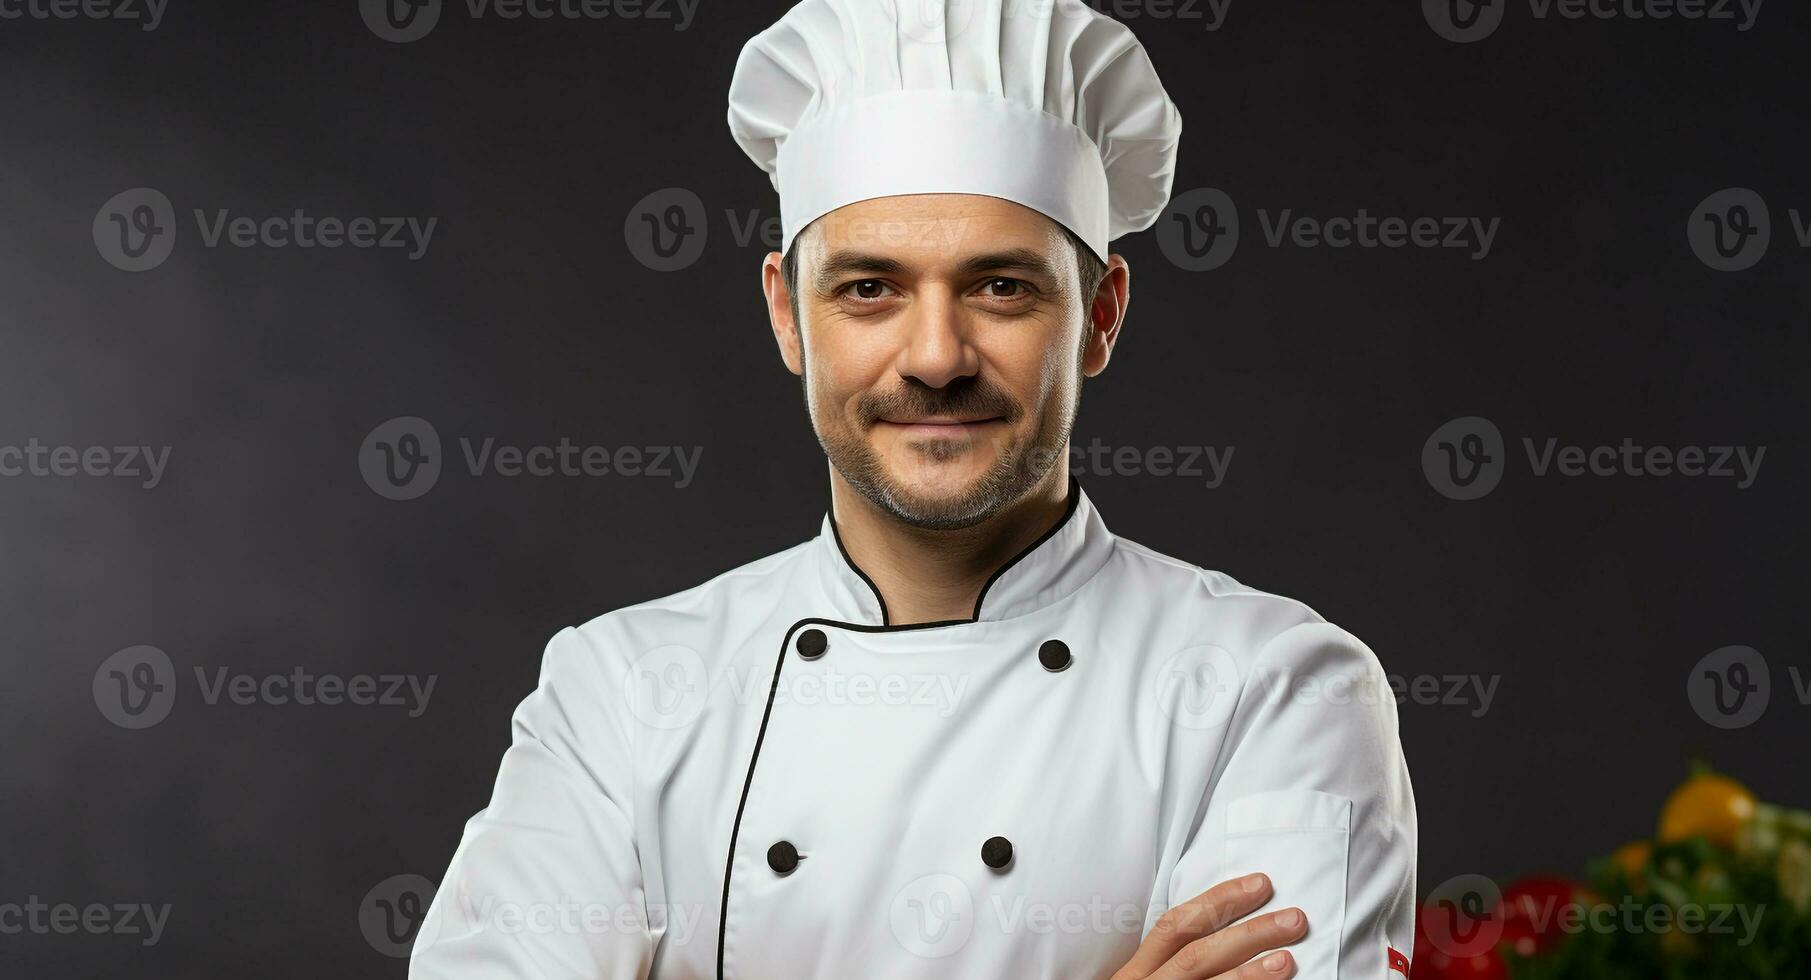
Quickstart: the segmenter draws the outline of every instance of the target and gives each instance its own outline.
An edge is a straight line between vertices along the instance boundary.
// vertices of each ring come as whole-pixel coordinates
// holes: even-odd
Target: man
[[[1414,922],[1416,814],[1388,685],[1372,651],[1304,606],[1114,536],[1064,464],[1083,379],[1105,370],[1126,318],[1130,270],[1106,242],[1150,225],[1168,200],[1181,120],[1129,30],[1076,0],[933,4],[904,0],[805,0],[744,47],[730,88],[730,129],[780,191],[784,244],[761,268],[771,327],[829,461],[830,506],[817,537],[674,595],[605,614],[551,638],[538,689],[520,704],[490,805],[472,819],[416,941],[411,975],[420,978],[1206,978],[1406,976]]]

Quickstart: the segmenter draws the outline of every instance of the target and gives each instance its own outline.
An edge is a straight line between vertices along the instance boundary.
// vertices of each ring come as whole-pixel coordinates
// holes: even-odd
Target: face
[[[784,361],[803,381],[809,415],[820,442],[839,476],[879,508],[914,527],[960,529],[983,521],[1051,479],[1065,479],[1068,441],[1084,378],[1103,370],[1122,321],[1129,276],[1119,255],[1110,256],[1107,279],[1087,297],[1081,294],[1074,246],[1059,224],[1033,210],[1002,199],[977,195],[927,194],[876,198],[843,207],[815,221],[797,237],[799,322],[794,323],[777,253],[769,255],[764,271],[770,314]]]

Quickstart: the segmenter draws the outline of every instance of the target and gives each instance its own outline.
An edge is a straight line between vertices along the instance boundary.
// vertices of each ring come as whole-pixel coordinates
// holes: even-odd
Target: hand
[[[1297,942],[1306,935],[1307,925],[1302,909],[1293,907],[1259,916],[1229,928],[1228,924],[1265,904],[1274,894],[1268,877],[1260,873],[1222,883],[1162,914],[1130,961],[1114,974],[1110,980],[1279,980],[1294,976],[1294,959],[1279,947]]]

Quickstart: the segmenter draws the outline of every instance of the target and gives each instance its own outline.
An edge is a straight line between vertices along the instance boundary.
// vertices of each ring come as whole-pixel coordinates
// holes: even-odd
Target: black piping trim
[[[1077,509],[1080,497],[1078,479],[1071,473],[1068,488],[1068,501],[1063,517],[1055,524],[993,573],[984,584],[977,598],[971,621],[979,621],[982,604],[989,589],[1007,571],[1051,538],[1067,524]]]
[[[840,533],[833,514],[830,514],[830,523],[835,543],[844,561],[869,588],[873,593],[880,606],[882,625],[890,624],[890,616],[883,596],[878,588],[871,578],[854,563],[840,537]]]
[[[852,631],[874,633],[901,632],[970,623],[966,620],[952,620],[894,626],[853,623],[818,617],[807,617],[796,622],[788,628],[781,644],[773,680],[768,693],[762,719],[738,804],[726,863],[720,913],[716,980],[722,980],[731,876],[742,817],[744,813],[753,776],[771,714],[778,683],[794,634],[802,627],[814,624],[825,625]]]
[[[971,617],[966,620],[953,620],[922,624],[909,624],[913,626],[936,626],[977,622],[988,590],[1009,570],[1066,526],[1077,509],[1080,497],[1079,480],[1071,473],[1068,488],[1068,499],[1063,516],[1051,527],[992,573],[979,592]],[[890,616],[883,596],[873,581],[852,559],[843,543],[833,513],[829,522],[837,548],[846,564],[872,591],[880,607],[883,625],[890,626]]]
[[[882,611],[883,625],[853,623],[818,617],[807,617],[796,622],[788,628],[780,646],[779,654],[735,816],[724,875],[720,911],[716,974],[717,980],[723,980],[728,907],[731,877],[742,817],[745,811],[753,776],[771,715],[778,684],[794,634],[801,628],[812,624],[825,625],[856,632],[873,633],[901,632],[967,624],[978,621],[982,602],[989,588],[1009,569],[1052,537],[1067,524],[1077,509],[1080,497],[1078,479],[1071,473],[1068,489],[1069,499],[1063,518],[993,573],[984,585],[977,599],[973,618],[898,625],[888,624],[885,603],[873,581],[851,560],[841,541],[833,514],[829,522],[840,553],[847,564],[874,592]]]

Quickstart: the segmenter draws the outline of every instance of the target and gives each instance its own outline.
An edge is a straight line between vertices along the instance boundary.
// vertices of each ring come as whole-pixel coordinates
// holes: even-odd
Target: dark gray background
[[[5,670],[0,672],[0,902],[169,903],[172,919],[155,949],[126,936],[0,935],[0,974],[11,976],[403,976],[361,938],[357,912],[368,889],[394,873],[441,874],[467,816],[485,804],[515,703],[533,688],[544,643],[561,626],[683,587],[814,534],[827,501],[824,467],[791,378],[775,357],[758,290],[759,243],[737,244],[724,209],[777,215],[774,192],[727,134],[724,96],[738,49],[787,5],[706,0],[694,23],[475,20],[457,3],[422,41],[393,45],[367,31],[354,3],[172,2],[156,32],[113,21],[0,21],[0,444],[170,445],[169,473],[154,490],[123,478],[0,477]],[[1650,831],[1659,803],[1697,750],[1771,799],[1811,803],[1802,754],[1811,720],[1785,678],[1811,670],[1806,508],[1809,253],[1794,242],[1786,208],[1811,209],[1803,134],[1811,12],[1773,0],[1746,33],[1725,22],[1537,19],[1517,0],[1494,37],[1460,46],[1430,31],[1416,2],[1234,2],[1220,30],[1127,7],[1185,120],[1176,191],[1213,185],[1240,203],[1246,238],[1223,269],[1193,274],[1167,262],[1151,233],[1116,242],[1135,272],[1130,320],[1110,371],[1086,387],[1078,443],[1236,446],[1227,481],[1082,473],[1115,532],[1307,603],[1369,642],[1392,674],[1499,676],[1492,707],[1403,704],[1402,731],[1419,805],[1423,891],[1456,874],[1565,870]],[[356,461],[366,432],[404,414],[431,419],[444,439],[703,446],[698,480],[444,476],[424,498],[393,503],[365,486]],[[1501,217],[1494,251],[1265,248],[1254,209],[1348,216],[1361,206],[1376,214]],[[263,215],[438,217],[420,262],[392,251],[202,248],[191,209]],[[1767,446],[1758,480],[1533,476],[1519,453],[1523,436],[1569,442]],[[430,709],[205,705],[194,693],[194,666],[249,672],[437,674]],[[1447,500],[1421,474],[1421,444],[1447,419],[1476,413],[1500,426],[1513,459],[1499,489],[1480,501]],[[1718,274],[1693,257],[1684,230],[1699,200],[1730,185],[1756,189],[1772,206],[1774,245],[1754,269]],[[1702,722],[1685,697],[1691,665],[1728,643],[1757,647],[1775,674],[1771,709],[1752,727],[1724,732]],[[167,650],[185,685],[169,719],[143,732],[115,727],[90,695],[100,661],[135,643]],[[712,216],[705,254],[682,272],[651,272],[625,247],[623,221],[639,198],[668,185],[695,190]],[[161,268],[131,275],[102,261],[89,230],[104,201],[139,185],[167,193],[183,228]]]

